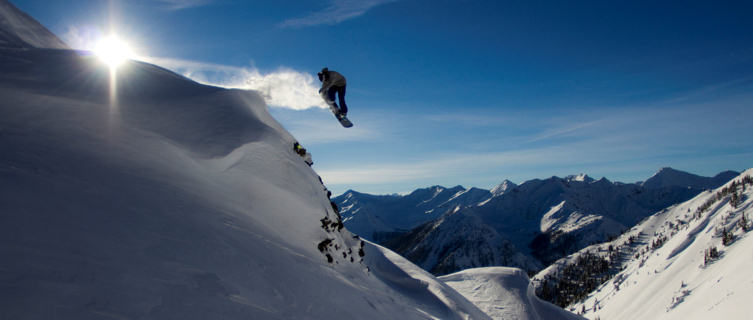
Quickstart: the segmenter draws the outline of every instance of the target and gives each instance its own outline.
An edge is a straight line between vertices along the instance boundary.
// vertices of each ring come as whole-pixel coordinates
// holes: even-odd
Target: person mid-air
[[[319,92],[322,97],[329,106],[334,114],[344,127],[349,127],[353,125],[346,117],[348,110],[345,100],[346,86],[346,80],[343,75],[335,71],[329,70],[326,66],[318,74],[318,79],[322,82],[322,86]],[[335,95],[338,95],[339,105],[335,101]]]

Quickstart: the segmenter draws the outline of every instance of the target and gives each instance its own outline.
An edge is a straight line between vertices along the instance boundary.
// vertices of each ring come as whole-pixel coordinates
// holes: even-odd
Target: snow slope
[[[617,268],[621,271],[581,301],[570,306],[570,311],[584,311],[587,318],[598,319],[750,319],[747,302],[753,301],[753,238],[750,233],[753,216],[753,183],[737,190],[742,199],[739,205],[733,207],[731,194],[724,195],[723,190],[746,177],[753,176],[752,168],[720,188],[702,193],[692,199],[651,216],[622,236],[609,243],[592,246],[559,262],[538,274],[535,278],[542,279],[546,274],[553,275],[566,263],[586,251],[604,254],[608,245],[616,246],[627,242],[629,238],[636,239],[622,255],[630,258],[619,262]],[[705,254],[710,248],[717,248],[720,257],[706,261]],[[723,231],[729,231],[735,240],[729,245],[722,244]],[[747,220],[747,230],[740,225],[744,216]]]
[[[463,294],[470,300],[494,319],[525,320],[573,319],[583,319],[536,297],[534,290],[526,274],[521,269],[500,267],[489,267],[484,268],[469,269],[448,275],[439,277],[439,279]]]
[[[336,223],[338,219],[315,172],[291,149],[295,139],[270,116],[263,100],[257,93],[204,86],[156,66],[132,61],[118,69],[116,91],[111,90],[109,69],[92,57],[68,50],[39,49],[34,46],[0,48],[0,249],[0,308],[5,319],[387,319],[399,314],[401,319],[488,319],[484,313],[447,286],[391,253],[359,240]],[[0,42],[12,43],[18,39],[45,39],[49,31],[37,29],[37,22],[8,24],[8,16],[18,16],[13,8],[2,2]]]
[[[491,190],[491,193],[495,196],[499,196],[517,187],[517,184],[514,183],[508,180],[504,180],[503,182]]]
[[[35,20],[17,8],[12,4],[5,0],[0,0],[0,48],[31,48],[69,49],[67,45]]]

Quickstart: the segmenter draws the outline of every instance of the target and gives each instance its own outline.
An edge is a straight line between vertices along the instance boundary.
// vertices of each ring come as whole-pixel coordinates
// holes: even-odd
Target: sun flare
[[[105,63],[111,68],[115,69],[127,60],[133,58],[134,54],[129,45],[125,42],[114,36],[110,36],[101,40],[96,47],[95,54]]]

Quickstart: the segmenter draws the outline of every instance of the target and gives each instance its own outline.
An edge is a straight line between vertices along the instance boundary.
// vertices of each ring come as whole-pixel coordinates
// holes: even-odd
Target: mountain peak
[[[657,172],[657,174],[661,174],[676,173],[684,173],[683,171],[675,169],[671,167],[661,167]]]
[[[495,187],[491,190],[492,195],[497,196],[501,195],[517,187],[517,184],[514,183],[509,180],[505,179],[502,183]]]
[[[594,181],[595,180],[587,175],[588,174],[580,173],[582,174],[568,176],[564,179],[570,182],[585,182],[589,183]]]
[[[603,177],[599,179],[592,182],[593,183],[612,184],[612,182],[608,179],[605,177]]]

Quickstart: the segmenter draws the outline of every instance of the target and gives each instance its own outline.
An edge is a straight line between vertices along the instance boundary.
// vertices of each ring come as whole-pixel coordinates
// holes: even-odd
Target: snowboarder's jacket
[[[321,92],[326,92],[331,87],[335,86],[342,87],[346,87],[346,80],[344,76],[339,73],[335,71],[327,71],[323,73],[322,85]]]

